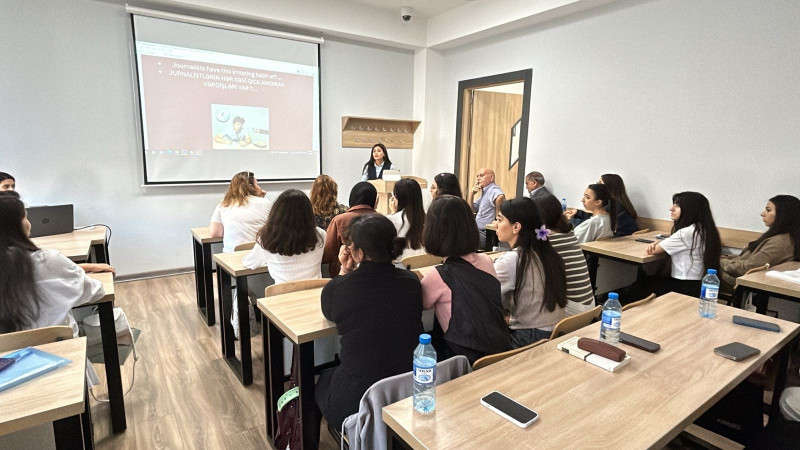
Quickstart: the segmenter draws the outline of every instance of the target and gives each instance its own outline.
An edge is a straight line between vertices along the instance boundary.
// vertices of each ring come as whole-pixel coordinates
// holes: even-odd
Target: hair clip
[[[544,226],[544,223],[541,227],[536,230],[536,235],[537,239],[545,241],[549,240],[547,236],[551,234],[551,230],[547,229],[545,224]]]

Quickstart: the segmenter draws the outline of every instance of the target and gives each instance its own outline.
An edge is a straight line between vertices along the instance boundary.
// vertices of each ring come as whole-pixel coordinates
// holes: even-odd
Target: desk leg
[[[94,251],[94,262],[99,263],[110,264],[110,260],[107,247],[105,243],[96,244],[91,247]]]
[[[82,431],[82,426],[80,414],[53,421],[53,426],[56,450],[71,450],[84,448],[84,439]]]
[[[202,268],[205,293],[204,291],[203,304],[205,307],[204,315],[205,315],[207,325],[212,327],[215,323],[215,314],[213,298],[212,258],[211,244],[207,243],[202,245]]]
[[[755,292],[753,296],[753,302],[756,307],[756,312],[759,314],[766,315],[768,309],[769,295],[765,293],[759,292]]]
[[[795,347],[800,337],[796,337],[796,338],[787,343],[776,355],[777,363],[777,370],[774,389],[772,395],[772,402],[769,415],[771,424],[773,420],[783,420],[780,410],[780,397],[785,387],[788,368],[791,350]]]
[[[387,429],[389,433],[387,437],[387,444],[388,450],[410,449],[411,447],[402,440],[396,433],[392,428],[387,426]]]
[[[217,272],[218,298],[220,313],[220,329],[222,353],[226,359],[231,356],[235,357],[235,352],[234,331],[230,321],[232,308],[231,279],[230,275],[220,268]]]
[[[237,298],[239,319],[240,339],[240,356],[241,360],[240,364],[241,374],[240,378],[244,386],[252,384],[252,365],[251,344],[249,314],[249,303],[247,283],[247,277],[242,276],[236,278],[237,286]]]
[[[488,252],[493,251],[493,247],[496,245],[497,239],[497,235],[495,231],[489,229],[485,229],[485,238],[484,251]]]
[[[302,435],[302,449],[306,450],[318,448],[319,440],[319,425],[317,422],[317,407],[315,397],[314,368],[314,341],[294,346],[299,353],[299,368],[298,372],[300,391],[300,411]]]
[[[276,411],[277,401],[283,393],[284,389],[283,342],[284,337],[279,328],[272,324],[265,315],[262,324],[264,332],[263,337],[264,346],[265,372],[267,379],[265,385],[265,402],[267,429],[267,437],[273,444],[277,431],[277,420]]]
[[[81,416],[82,430],[83,435],[84,449],[94,449],[93,430],[93,424],[91,414],[90,403],[88,393],[88,387],[86,388],[84,396],[85,407],[84,412]]]
[[[98,305],[102,342],[109,396],[110,407],[112,419],[112,428],[115,433],[121,432],[126,429],[126,422],[123,393],[115,326],[113,314],[113,302],[105,302]]]
[[[205,292],[205,280],[203,268],[202,243],[198,242],[192,235],[192,245],[193,249],[196,293],[196,301],[198,309],[202,311],[206,304],[206,301],[204,296]]]
[[[586,257],[587,265],[590,278],[591,285],[593,293],[596,291],[597,283],[597,275],[599,264],[599,257],[593,253],[589,253]]]

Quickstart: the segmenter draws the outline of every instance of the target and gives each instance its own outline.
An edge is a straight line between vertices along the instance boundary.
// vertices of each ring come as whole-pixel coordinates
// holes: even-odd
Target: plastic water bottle
[[[702,280],[702,284],[699,305],[699,313],[701,317],[710,318],[714,318],[716,313],[717,300],[720,286],[720,280],[716,275],[717,271],[713,269],[708,269],[707,274]]]
[[[618,346],[621,321],[622,309],[617,292],[610,292],[604,306],[602,313],[602,320],[600,332],[600,340],[609,344]]]
[[[421,334],[419,338],[419,344],[414,351],[413,366],[413,406],[415,410],[421,413],[426,414],[433,412],[435,408],[436,396],[435,387],[437,354],[431,343],[431,336],[428,334]]]
[[[562,212],[567,210],[567,203],[566,198],[562,198],[561,204],[562,208]]]

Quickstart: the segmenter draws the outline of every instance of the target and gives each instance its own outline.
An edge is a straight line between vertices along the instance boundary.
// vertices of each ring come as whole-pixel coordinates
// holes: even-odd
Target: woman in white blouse
[[[223,237],[223,252],[232,252],[237,245],[254,241],[256,233],[263,227],[267,220],[272,204],[265,196],[266,194],[259,186],[253,173],[245,171],[236,174],[232,179],[228,189],[223,199],[214,210],[209,226],[209,230],[212,237]]]
[[[424,254],[425,250],[422,243],[425,214],[420,185],[414,179],[403,179],[395,184],[390,202],[396,212],[387,216],[394,225],[398,236],[406,239],[407,245],[399,260],[412,256]]]
[[[613,231],[616,226],[617,211],[616,210],[616,202],[612,202],[610,193],[606,187],[602,184],[592,184],[587,187],[581,200],[585,210],[592,214],[591,218],[582,222],[574,228],[574,233],[579,243],[591,242],[600,239],[605,239],[613,237]],[[567,218],[571,217],[574,210],[568,211]]]

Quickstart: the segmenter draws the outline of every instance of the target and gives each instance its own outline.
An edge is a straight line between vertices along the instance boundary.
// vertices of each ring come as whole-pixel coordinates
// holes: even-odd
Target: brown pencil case
[[[585,351],[590,352],[614,361],[619,362],[623,361],[626,355],[625,351],[617,347],[595,339],[589,338],[580,338],[578,341],[578,348]]]

